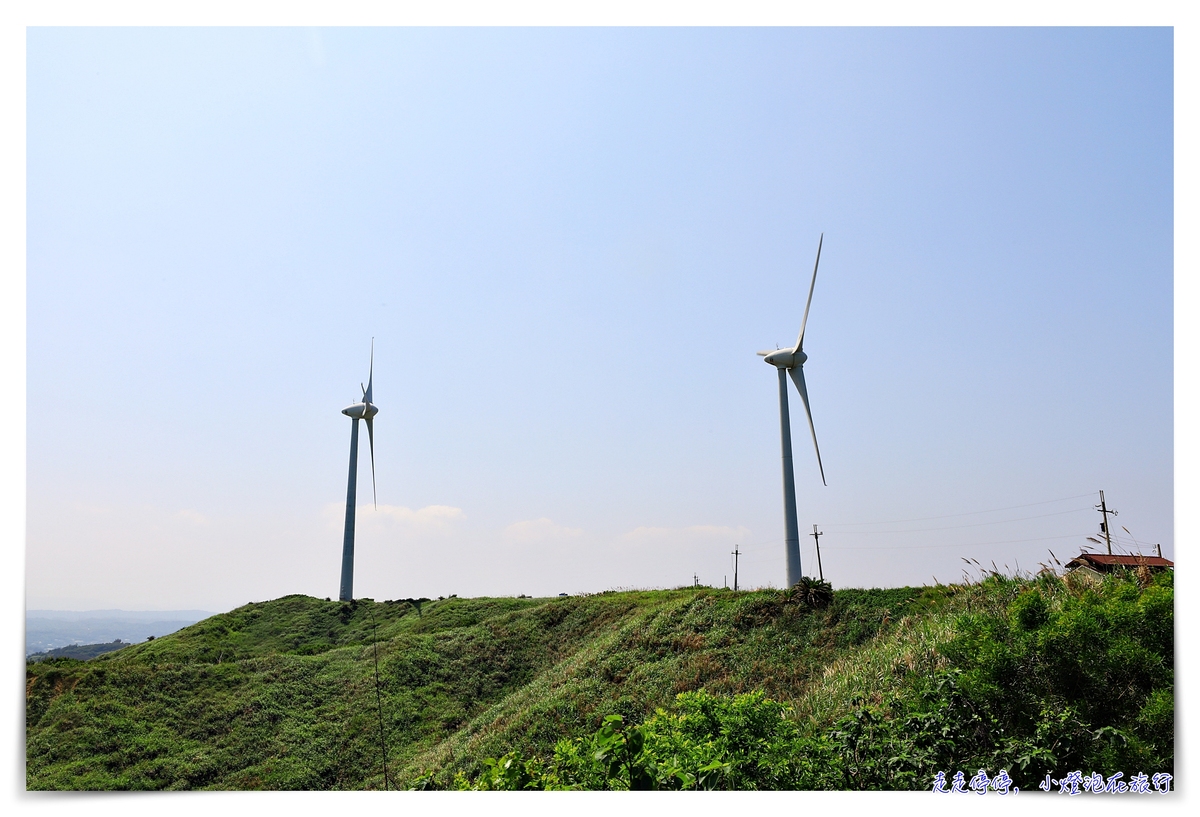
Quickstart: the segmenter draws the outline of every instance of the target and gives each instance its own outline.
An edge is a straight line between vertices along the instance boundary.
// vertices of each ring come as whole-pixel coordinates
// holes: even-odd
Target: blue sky
[[[958,579],[965,556],[1025,568],[1076,553],[1100,519],[1090,508],[1100,487],[1136,540],[1173,555],[1173,49],[1170,29],[30,29],[27,41],[27,607],[224,608],[294,592],[336,596],[350,422],[337,412],[356,398],[375,336],[379,510],[361,509],[356,595],[378,597],[568,592],[733,581],[728,552],[742,546],[741,581],[751,587],[784,582],[776,375],[753,352],[795,341],[819,234],[826,237],[806,340],[806,373],[829,487],[822,486],[805,428],[793,427],[801,532],[821,524],[823,570],[836,586],[888,586]]]

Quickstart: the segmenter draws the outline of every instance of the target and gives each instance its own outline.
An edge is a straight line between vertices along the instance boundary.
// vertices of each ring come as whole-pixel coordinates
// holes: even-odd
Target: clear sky
[[[754,351],[795,342],[819,234],[825,242],[806,338],[806,372],[828,485],[824,486],[792,391],[800,532],[820,524],[823,571],[836,587],[918,584],[959,579],[965,557],[1032,570],[1053,551],[1065,562],[1098,530],[1097,489],[1105,489],[1124,548],[1157,544],[1173,558],[1173,49],[1171,29],[30,29],[27,40],[27,607],[224,610],[288,593],[337,597],[350,421],[338,411],[359,397],[374,336],[378,512],[370,506],[369,456],[363,450],[355,595],[377,597],[578,592],[733,581],[729,552],[739,544],[744,587],[784,583],[777,377]],[[805,539],[804,572],[816,573],[811,536]]]

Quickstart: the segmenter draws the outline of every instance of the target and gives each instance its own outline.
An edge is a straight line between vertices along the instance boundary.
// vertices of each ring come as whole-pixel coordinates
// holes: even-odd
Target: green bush
[[[485,790],[522,788],[610,790],[765,789],[786,788],[797,775],[799,731],[786,706],[766,698],[761,692],[716,697],[703,691],[678,694],[672,713],[661,709],[639,726],[628,726],[620,715],[607,715],[600,729],[589,737],[559,741],[550,759],[523,759],[516,751],[483,761],[484,771],[473,782],[460,774],[454,787]]]
[[[1032,788],[1047,774],[1173,772],[1173,592],[1171,575],[1160,575],[1144,588],[1133,574],[1111,576],[1096,585],[1074,587],[1058,579],[1026,581],[993,576],[972,589],[974,601],[954,622],[954,635],[940,650],[948,666],[931,674],[912,673],[888,701],[854,700],[849,712],[825,729],[795,721],[789,706],[769,699],[760,691],[723,697],[702,691],[679,693],[671,711],[660,709],[639,726],[629,726],[620,715],[609,715],[591,737],[560,740],[551,758],[525,760],[515,752],[483,762],[485,771],[473,781],[459,774],[458,788],[701,789],[925,789],[938,771],[1006,770],[1018,787]]]
[[[983,612],[963,615],[956,624],[957,636],[942,649],[954,668],[953,683],[943,680],[928,702],[940,708],[953,751],[943,752],[937,763],[958,769],[1005,768],[1019,785],[1033,785],[1045,775],[1077,768],[1102,772],[1173,771],[1173,595],[1171,574],[1161,574],[1144,590],[1133,573],[1108,576],[1093,586],[1074,589],[1063,581],[1035,582],[1008,604],[1002,617]]]

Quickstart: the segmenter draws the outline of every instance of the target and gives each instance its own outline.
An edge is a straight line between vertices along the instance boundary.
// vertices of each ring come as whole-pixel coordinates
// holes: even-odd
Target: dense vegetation
[[[1006,771],[1016,786],[1033,789],[1046,776],[1071,770],[1136,773],[1173,772],[1173,625],[1171,575],[1152,580],[1148,575],[1112,577],[1099,586],[1066,584],[1050,574],[1030,583],[993,577],[968,594],[966,610],[954,616],[953,634],[937,650],[946,663],[930,674],[900,668],[894,683],[882,683],[875,696],[852,698],[852,710],[830,724],[817,719],[797,719],[792,708],[756,693],[717,697],[704,691],[680,693],[670,710],[660,709],[638,727],[613,714],[593,736],[560,740],[551,754],[524,759],[517,750],[486,760],[484,771],[473,780],[461,772],[453,783],[458,788],[499,789],[907,789],[928,787],[937,772]]]
[[[344,604],[297,596],[240,608],[168,636],[88,661],[52,660],[27,666],[27,781],[29,788],[383,788],[379,716],[387,738],[388,786],[440,788],[927,788],[936,771],[1008,770],[1020,786],[1069,769],[1155,773],[1173,770],[1173,594],[1170,574],[1114,577],[1096,586],[1046,576],[1033,580],[992,577],[976,584],[890,590],[840,590],[829,600],[810,593],[700,589],[619,593],[552,599],[466,599]],[[373,661],[378,649],[381,706],[377,706]]]

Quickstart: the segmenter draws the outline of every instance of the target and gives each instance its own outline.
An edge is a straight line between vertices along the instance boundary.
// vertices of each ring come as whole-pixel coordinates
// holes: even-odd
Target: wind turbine
[[[348,484],[340,590],[340,601],[352,601],[356,489],[359,419],[365,420],[371,452],[373,497],[377,508],[377,496],[375,492],[375,471],[373,451],[373,419],[379,409],[373,403],[373,339],[372,337],[370,372],[366,386],[362,387],[363,395],[362,401],[343,408],[342,413],[352,418]]]
[[[791,442],[791,434],[785,371],[793,381],[803,402],[813,440],[823,484],[827,484],[825,480],[802,367],[808,356],[803,351],[805,327],[812,298],[823,239],[823,232],[820,240],[807,302],[797,342],[793,348],[760,351],[756,354],[764,357],[765,362],[776,367],[778,371],[782,447],[785,524],[785,550],[787,585],[792,588],[802,578]]]

